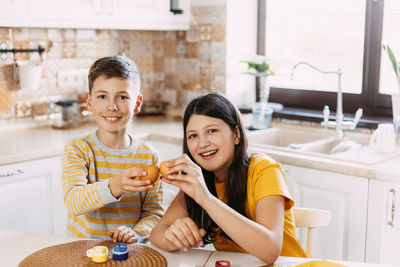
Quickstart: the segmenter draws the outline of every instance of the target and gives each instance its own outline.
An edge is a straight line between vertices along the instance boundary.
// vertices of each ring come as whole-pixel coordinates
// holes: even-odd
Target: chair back
[[[315,228],[324,227],[329,225],[331,220],[331,212],[327,210],[315,209],[307,208],[293,207],[292,211],[293,210],[296,228],[307,228],[307,233],[306,252],[311,258],[312,254],[312,241]]]
[[[169,189],[163,188],[163,204],[164,212],[166,211],[171,203],[175,197],[177,193]]]

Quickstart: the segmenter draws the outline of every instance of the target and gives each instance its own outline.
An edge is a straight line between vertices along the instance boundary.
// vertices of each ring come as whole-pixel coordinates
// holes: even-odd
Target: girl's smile
[[[201,156],[206,159],[210,159],[214,157],[218,150],[212,150],[212,151],[200,153]]]
[[[213,171],[216,176],[220,179],[225,179],[226,173],[229,168],[234,156],[235,143],[235,139],[238,133],[230,128],[223,120],[203,115],[193,114],[189,120],[186,129],[186,135],[188,148],[195,161],[204,168],[209,171]]]

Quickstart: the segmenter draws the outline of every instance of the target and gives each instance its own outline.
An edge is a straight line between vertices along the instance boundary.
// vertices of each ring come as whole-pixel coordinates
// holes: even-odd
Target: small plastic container
[[[258,102],[257,104],[256,102],[252,109],[252,115],[253,115],[251,127],[252,129],[257,130],[269,128],[270,123],[272,118],[273,110],[272,108],[268,106],[268,103],[264,102]]]
[[[231,265],[230,266],[230,261],[224,260],[219,260],[215,262],[215,267],[230,267]]]
[[[118,261],[126,260],[128,257],[129,252],[128,249],[127,245],[123,243],[118,243],[113,246],[112,255],[114,260],[120,260]]]
[[[94,248],[87,250],[86,255],[91,258],[93,262],[100,263],[107,262],[108,260],[108,248],[104,246],[95,246]]]

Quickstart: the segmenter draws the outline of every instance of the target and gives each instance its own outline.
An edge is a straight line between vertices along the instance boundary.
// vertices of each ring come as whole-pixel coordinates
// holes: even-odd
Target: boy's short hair
[[[90,68],[88,78],[89,93],[91,93],[92,88],[95,80],[99,77],[103,75],[107,78],[111,78],[113,77],[123,79],[130,79],[134,85],[139,91],[141,82],[140,79],[140,75],[137,67],[135,63],[127,57],[121,56],[115,55],[117,56],[109,56],[103,57],[95,61]]]

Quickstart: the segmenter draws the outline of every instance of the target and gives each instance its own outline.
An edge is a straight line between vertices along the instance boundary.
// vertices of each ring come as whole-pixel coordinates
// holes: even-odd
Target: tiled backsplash
[[[192,10],[191,25],[189,31],[146,31],[75,29],[10,28],[0,28],[0,49],[18,49],[37,48],[39,44],[45,47],[51,40],[52,44],[51,50],[43,54],[43,70],[39,90],[20,89],[17,71],[14,62],[19,60],[40,61],[39,53],[14,53],[0,54],[0,80],[13,95],[16,100],[15,106],[5,114],[0,117],[0,124],[11,124],[29,120],[46,120],[52,116],[54,102],[60,99],[81,97],[85,90],[85,86],[69,86],[63,85],[58,81],[61,73],[66,71],[88,69],[96,59],[107,55],[124,54],[131,59],[138,65],[142,80],[142,92],[145,100],[162,100],[167,101],[180,108],[185,102],[185,94],[181,83],[200,83],[205,91],[214,91],[225,92],[226,52],[225,34],[226,22],[226,6],[193,6]]]

